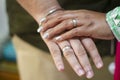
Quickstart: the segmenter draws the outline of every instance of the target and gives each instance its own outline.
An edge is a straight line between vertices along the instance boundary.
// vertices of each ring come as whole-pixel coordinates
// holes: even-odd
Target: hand
[[[49,48],[52,55],[55,63],[58,69],[59,70],[63,70],[63,62],[62,62],[60,50],[61,48],[61,51],[65,46],[69,46],[73,47],[71,49],[64,52],[63,53],[65,57],[72,67],[75,72],[80,76],[84,74],[82,73],[85,73],[87,78],[89,78],[93,77],[94,74],[90,64],[89,60],[87,56],[86,49],[88,53],[89,51],[90,56],[92,57],[93,61],[95,64],[97,68],[101,68],[103,65],[102,59],[101,58],[93,41],[91,40],[93,39],[87,38],[81,38],[80,40],[78,39],[71,39],[68,41],[59,42],[58,45],[54,42],[51,40],[45,39],[44,37],[44,40]],[[56,56],[56,51],[57,53],[58,56]],[[60,66],[57,64],[61,64]],[[44,23],[43,27],[45,25]],[[60,49],[58,48],[60,47]],[[61,67],[62,69],[60,69]]]
[[[92,56],[93,61],[95,64],[97,68],[101,68],[103,65],[102,59],[101,58],[97,50],[96,46],[95,46],[93,41],[91,40],[93,39],[87,38],[82,38],[80,39],[71,39],[68,41],[63,41],[58,43],[58,44],[56,43],[51,40],[46,40],[44,39],[50,51],[52,56],[57,68],[58,68],[59,71],[64,70],[64,67],[62,59],[60,50],[61,50],[66,46],[71,46],[71,48],[64,51],[63,50],[63,54],[66,59],[69,63],[75,72],[80,76],[84,75],[85,74],[87,78],[92,78],[94,74],[91,66],[86,52],[84,48],[86,48],[86,49],[90,54],[91,58]]]
[[[54,8],[51,6],[60,7],[56,0],[51,0],[50,2],[46,2],[50,0],[32,0],[32,2],[31,2],[27,0],[17,0],[25,9],[26,10],[32,15],[30,16],[34,16],[33,17],[39,24],[39,20],[44,14],[45,12],[46,14],[46,10],[50,11],[47,9],[51,7]],[[81,57],[82,60],[81,65],[78,63],[80,62],[76,59],[78,58],[80,58],[79,56],[76,58],[75,54],[73,53],[76,51],[80,52],[79,51],[80,50],[76,50],[74,51],[74,49],[80,49],[81,52],[81,50],[82,49],[82,52],[85,52],[84,49],[83,51],[84,46],[81,48],[79,48],[81,47],[75,48],[71,45],[72,47],[70,51],[64,52],[63,52],[66,57],[66,58],[72,67],[75,71],[77,73],[78,73],[77,70],[78,72],[81,68],[81,66],[82,65],[85,70],[86,72],[87,77],[89,77],[88,74],[90,70],[92,72],[91,66],[90,68],[89,65],[89,63],[88,59],[86,59],[87,57],[85,56],[86,58],[85,59],[83,58]],[[67,41],[66,40],[64,44],[63,42],[56,44],[58,43],[56,43],[51,40],[45,40],[44,38],[44,40],[49,48],[52,55],[55,63],[58,69],[59,70],[63,70],[64,68],[61,56],[61,54],[60,50],[61,49],[65,46],[63,45],[67,45],[74,44],[74,41],[71,42],[70,40],[70,43]],[[93,44],[90,40],[90,42],[92,44],[89,44],[93,46],[93,47],[89,47],[89,50],[92,51],[91,53],[91,57],[93,55],[93,57],[92,57],[94,60],[95,64],[98,64],[98,59],[100,64],[100,62],[102,63],[101,59],[98,53],[99,52],[95,52],[98,50],[94,47],[94,45],[92,45]],[[86,65],[90,69],[86,69],[85,67]],[[84,67],[82,63],[82,62],[84,63]],[[54,24],[54,22],[53,21],[52,25]],[[59,23],[55,23],[57,25]],[[94,52],[96,54],[92,54]],[[41,4],[45,3],[44,4],[44,5]],[[70,54],[67,53],[71,52],[70,53]],[[85,53],[83,54],[85,55],[86,55]],[[50,26],[52,27],[54,26]],[[75,42],[77,42],[76,40]],[[87,42],[86,40],[85,42]],[[58,47],[60,46],[60,48]],[[87,62],[88,64],[86,64]],[[93,50],[90,50],[91,49]],[[81,53],[82,54],[84,53]]]
[[[110,40],[108,39],[113,39],[114,37],[110,29],[108,24],[106,22],[105,18],[106,18],[104,13],[94,12],[95,11],[81,10],[77,10],[73,11],[65,11],[61,13],[59,13],[55,15],[49,16],[47,20],[46,19],[45,24],[43,28],[43,33],[44,31],[46,31],[45,33],[44,35],[48,34],[47,38],[51,38],[57,36],[59,37],[56,37],[55,40],[61,41],[67,39],[69,39],[73,37],[80,36],[84,36],[91,37],[99,39],[105,39]],[[77,25],[75,28],[73,25],[72,19],[74,19],[77,21]],[[49,30],[47,29],[52,29],[49,32],[45,30],[47,30]],[[57,35],[61,35],[59,36]]]

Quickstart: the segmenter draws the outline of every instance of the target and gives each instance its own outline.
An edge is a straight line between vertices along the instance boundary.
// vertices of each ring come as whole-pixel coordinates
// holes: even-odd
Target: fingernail
[[[46,17],[42,18],[40,21],[40,26],[42,23],[43,22],[46,20]]]
[[[78,70],[79,77],[80,75],[81,77],[84,73],[84,71],[80,69],[81,70]]]
[[[64,69],[65,68],[61,65],[58,67],[59,71],[63,71]]]
[[[86,75],[87,78],[89,79],[93,77],[93,73],[90,71],[88,71]]]
[[[60,36],[56,37],[55,38],[56,41],[62,40],[62,37]]]
[[[41,26],[39,26],[39,29],[38,27],[37,31],[39,34],[42,30],[44,28]]]
[[[43,36],[44,39],[47,39],[49,37],[49,33],[45,33]]]
[[[104,64],[99,62],[96,66],[98,67],[96,68],[101,68],[103,65]]]

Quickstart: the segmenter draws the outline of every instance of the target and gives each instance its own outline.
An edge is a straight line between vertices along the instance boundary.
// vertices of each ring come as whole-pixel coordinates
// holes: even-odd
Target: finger
[[[94,36],[92,35],[94,33],[92,32],[94,29],[90,27],[92,26],[92,24],[91,21],[85,19],[83,20],[79,18],[79,19],[76,19],[77,20],[77,25],[79,26],[75,28],[74,28],[66,32],[62,33],[61,35],[54,38],[55,41],[62,41],[67,39],[70,39],[77,36],[87,36],[88,37],[88,36],[91,36],[91,37]],[[49,34],[49,33],[48,33]],[[50,35],[49,36],[50,36]]]
[[[85,27],[89,25],[89,23],[85,24],[84,25],[85,21],[86,20],[81,20],[80,22],[80,20],[76,18],[77,19],[72,19],[64,20],[64,21],[57,25],[53,28],[47,30],[44,34],[45,37],[44,38],[48,39],[52,38],[57,35],[59,34],[64,33],[60,36],[54,38],[56,42],[57,41],[61,41],[67,39],[69,39],[73,37],[82,35],[84,32],[84,36],[86,32],[87,34],[87,31],[89,31],[89,29],[87,30],[84,30],[87,28]],[[68,32],[63,33],[65,31],[65,30],[69,30],[71,31],[66,31]],[[79,26],[81,27],[76,27]],[[71,30],[69,29],[73,29]],[[82,34],[80,34],[81,32]]]
[[[58,24],[66,18],[62,16],[67,14],[63,14],[63,11],[62,13],[58,13],[53,15],[51,15],[47,17],[45,23],[44,21],[42,25],[43,25],[42,33],[43,32],[44,32],[49,29],[54,27],[54,26]]]
[[[44,32],[49,29],[54,27],[61,22],[67,19],[71,19],[76,18],[78,17],[78,13],[74,12],[76,11],[63,11],[65,12],[55,14],[47,17],[47,19],[44,23],[43,21],[43,26],[44,26],[42,30]],[[73,15],[73,13],[77,13],[76,14]],[[80,17],[80,16],[79,15],[79,17]]]
[[[63,71],[64,70],[64,66],[62,58],[60,49],[56,43],[49,40],[45,40],[44,38],[44,40],[49,49],[53,59],[56,66],[59,71]],[[41,33],[41,35],[42,35],[42,34]]]
[[[81,65],[85,71],[86,73],[86,77],[88,78],[92,78],[94,75],[93,71],[91,66],[86,52],[83,46],[82,47],[82,42],[81,44],[80,40],[76,39],[70,39],[70,42],[75,53]]]
[[[45,33],[49,34],[49,38],[53,38],[52,37],[57,35],[62,32],[66,30],[72,29],[74,27],[73,20],[71,19],[67,19],[69,20],[64,20],[64,21],[57,25],[53,28],[50,29],[50,31],[46,31]],[[44,35],[45,35],[45,34],[44,33]]]
[[[81,40],[84,46],[90,55],[94,63],[98,69],[103,67],[103,62],[100,56],[95,44],[91,38],[82,38]]]
[[[63,52],[63,54],[71,66],[78,76],[82,76],[84,73],[84,71],[78,61],[76,57],[72,48],[66,48],[65,50],[65,47],[70,46],[69,42],[65,41],[58,43]]]
[[[86,36],[86,32],[87,33],[83,28],[77,27],[79,28],[73,28],[73,29],[62,34],[61,35],[54,38],[55,41],[61,41],[73,38],[74,37],[81,36],[79,35]],[[48,32],[48,34],[49,34],[49,33]],[[81,34],[80,35],[80,33],[81,33]]]

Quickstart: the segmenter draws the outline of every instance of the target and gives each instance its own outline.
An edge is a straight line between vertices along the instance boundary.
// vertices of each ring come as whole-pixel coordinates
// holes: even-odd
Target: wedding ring
[[[76,19],[72,19],[73,26],[76,27],[77,25],[77,20]]]
[[[68,50],[72,48],[70,46],[65,46],[62,50],[64,53],[67,49]]]

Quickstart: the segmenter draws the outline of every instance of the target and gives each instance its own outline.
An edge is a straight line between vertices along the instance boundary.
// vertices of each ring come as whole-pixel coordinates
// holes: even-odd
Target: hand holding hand
[[[88,78],[92,78],[94,74],[88,58],[87,53],[88,51],[90,55],[97,68],[101,68],[103,65],[103,64],[102,60],[94,43],[92,39],[88,38],[84,38],[70,39],[69,40],[56,43],[51,39],[45,39],[45,38],[42,32],[41,33],[42,35],[44,40],[46,43],[52,55],[54,61],[58,69],[59,70],[63,70],[64,68],[63,62],[62,61],[61,54],[60,50],[62,50],[63,54],[75,72],[80,76],[83,76],[81,75],[86,74],[87,79]],[[57,24],[58,23],[53,23],[50,25],[59,25],[59,23]],[[45,21],[44,24],[41,25],[44,26],[46,25]],[[49,32],[50,30],[51,29],[46,30]],[[47,20],[49,20],[48,18]]]
[[[43,23],[45,24],[42,31],[46,33],[44,35],[46,39],[47,38],[53,38],[54,36],[55,40],[60,41],[67,39],[68,39],[78,36],[76,37],[80,36],[93,37],[91,38],[104,39],[109,40],[114,38],[114,37],[110,29],[108,23],[107,25],[105,14],[103,13],[91,11],[85,10],[76,10],[72,11],[64,11],[60,12],[57,14],[49,16],[45,22]],[[45,31],[49,29],[50,29],[49,31]],[[45,36],[46,34],[49,36]]]

